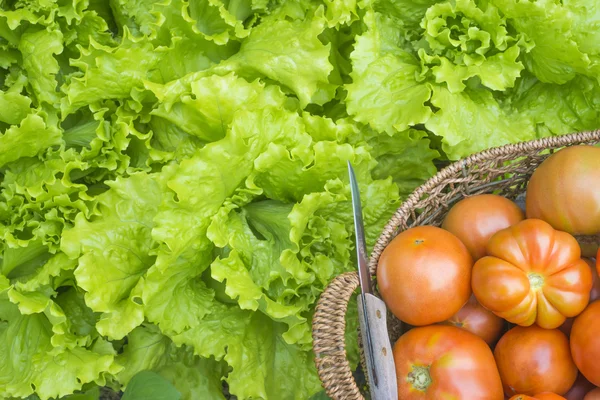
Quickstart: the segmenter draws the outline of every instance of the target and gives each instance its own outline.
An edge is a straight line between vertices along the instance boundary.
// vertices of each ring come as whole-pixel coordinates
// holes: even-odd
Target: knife
[[[387,309],[384,302],[373,294],[371,279],[368,267],[368,259],[359,190],[354,171],[349,160],[348,165],[354,219],[359,278],[361,292],[358,297],[359,321],[371,396],[372,400],[398,400],[398,391],[395,367],[387,326]]]

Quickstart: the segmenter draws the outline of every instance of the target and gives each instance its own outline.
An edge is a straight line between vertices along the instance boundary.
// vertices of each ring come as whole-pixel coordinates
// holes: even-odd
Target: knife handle
[[[367,363],[367,373],[372,400],[398,400],[398,390],[396,373],[392,350],[387,327],[387,309],[384,302],[379,298],[369,293],[358,295],[359,319],[364,352]],[[377,376],[377,385],[374,384],[373,370],[369,366],[369,354],[370,350],[365,332],[366,332],[365,316],[362,311],[364,302],[367,312],[366,318],[369,318],[369,326],[371,329],[371,339],[375,364],[374,366]]]

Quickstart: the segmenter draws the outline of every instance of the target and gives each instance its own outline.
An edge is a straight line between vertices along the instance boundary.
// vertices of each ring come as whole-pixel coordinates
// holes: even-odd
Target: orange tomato
[[[453,316],[443,323],[462,328],[478,336],[491,346],[496,343],[506,325],[505,321],[490,311],[486,309],[478,303],[473,295],[468,302]]]
[[[551,392],[545,392],[537,394],[533,397],[529,396],[520,394],[521,395],[516,395],[510,398],[510,400],[566,400],[565,398],[561,396]]]
[[[576,317],[571,331],[570,344],[572,355],[576,365],[580,372],[592,383],[597,386],[600,386],[600,299],[589,305],[580,315]]]
[[[546,159],[534,172],[528,184],[526,199],[526,212],[527,218],[537,218],[545,220],[556,229],[573,234],[592,235],[600,232],[600,171],[600,148],[586,145],[581,145],[562,149]]]
[[[486,244],[493,234],[517,223],[524,219],[524,212],[512,201],[504,197],[492,194],[483,194],[465,198],[454,205],[447,214],[443,222],[442,227],[457,236],[466,246],[474,260],[478,259],[486,255]]]
[[[392,313],[401,320],[415,326],[428,325],[446,320],[459,311],[468,300],[472,292],[470,282],[473,260],[464,244],[453,234],[440,228],[431,226],[420,226],[406,230],[393,239],[383,252],[379,260],[377,271],[377,281],[379,290],[384,301]]]
[[[439,325],[431,325],[424,327],[417,327],[402,335],[394,346],[393,352],[398,384],[398,398],[404,400],[418,399],[422,400],[453,399],[486,400],[500,400],[504,398],[500,377],[490,348],[483,340],[468,331],[451,326]]]
[[[592,288],[590,292],[590,297],[589,301],[592,302],[600,298],[600,279],[592,261],[588,259],[584,259],[589,266],[592,273]],[[559,329],[564,332],[569,337],[574,319],[575,318],[571,317],[566,319],[566,321],[561,325]]]
[[[586,394],[583,400],[600,400],[600,388],[597,387]]]
[[[577,316],[588,304],[592,282],[592,274],[586,262],[580,258],[580,251],[577,241],[569,234],[554,229],[546,222],[534,219],[529,219],[498,232],[489,241],[487,247],[488,256],[482,258],[475,263],[472,273],[472,289],[480,304],[510,322],[524,326],[535,324],[547,329],[557,328],[569,317]]]
[[[539,393],[548,391],[562,395],[568,391],[576,380],[577,374],[577,368],[572,358],[567,337],[560,331],[556,329],[544,329],[534,325],[529,327],[516,326],[502,336],[495,348],[494,354],[505,392],[509,395],[514,395],[520,393],[532,396]]]

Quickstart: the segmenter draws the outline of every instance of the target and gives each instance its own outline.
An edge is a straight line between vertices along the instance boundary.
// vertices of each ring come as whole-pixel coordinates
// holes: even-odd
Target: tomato
[[[565,398],[561,396],[551,392],[545,392],[534,395],[533,397],[525,395],[516,395],[510,398],[510,400],[566,400]]]
[[[588,259],[584,259],[589,266],[592,273],[592,288],[590,292],[590,297],[589,301],[592,302],[600,298],[600,279],[592,261]],[[564,332],[569,337],[571,330],[574,319],[573,317],[570,317],[560,326],[560,330]]]
[[[446,320],[459,311],[472,294],[470,282],[473,260],[464,244],[453,234],[440,228],[431,226],[419,226],[407,230],[399,234],[385,249],[380,257],[377,270],[377,282],[382,298],[392,313],[399,319],[412,325],[418,326],[432,324]]]
[[[515,203],[504,197],[491,194],[484,194],[465,198],[454,205],[447,214],[441,227],[456,235],[466,246],[474,259],[474,261],[486,255],[485,245],[494,233],[517,223],[524,219],[524,213]]]
[[[583,400],[600,400],[600,388],[595,388],[586,394]]]
[[[439,325],[431,325],[414,328],[400,337],[394,346],[393,351],[398,383],[398,398],[403,400],[422,399],[439,399],[500,400],[504,398],[500,377],[490,348],[483,340],[468,331],[451,326]]]
[[[453,325],[464,329],[478,336],[491,346],[499,339],[505,326],[505,321],[490,311],[486,309],[478,303],[473,295],[469,300],[459,311],[459,312],[443,323]]]
[[[568,400],[580,400],[584,398],[585,394],[594,388],[595,386],[588,381],[581,373],[578,373],[577,379],[573,385],[569,390],[564,396]]]
[[[556,329],[544,329],[534,325],[529,327],[516,326],[502,336],[495,348],[494,354],[503,384],[505,392],[510,395],[521,393],[531,396],[537,393],[548,391],[562,395],[568,391],[576,380],[577,374],[577,368],[572,358],[567,337],[560,331]]]
[[[571,351],[576,365],[580,372],[592,383],[597,386],[600,386],[600,299],[589,305],[580,315],[576,317],[571,331],[570,342]]]
[[[526,212],[527,218],[543,219],[552,225],[556,229],[574,234],[593,235],[600,232],[600,171],[600,148],[582,145],[562,149],[546,159],[534,172],[529,180],[526,197]]]
[[[477,300],[485,307],[510,322],[524,326],[535,324],[547,329],[557,328],[569,317],[578,315],[588,304],[592,282],[592,274],[589,267],[584,260],[580,258],[580,249],[575,239],[567,233],[555,230],[546,222],[534,219],[527,219],[497,233],[489,241],[487,247],[488,256],[482,258],[475,263],[472,273],[472,287]]]

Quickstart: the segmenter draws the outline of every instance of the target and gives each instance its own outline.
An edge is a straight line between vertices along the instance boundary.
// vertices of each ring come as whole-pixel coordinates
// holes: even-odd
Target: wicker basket
[[[369,261],[370,272],[374,277],[379,257],[384,249],[397,234],[411,227],[422,225],[440,225],[447,211],[454,203],[467,196],[486,193],[496,193],[514,200],[525,193],[527,183],[532,173],[543,160],[556,150],[566,146],[582,144],[600,144],[600,130],[591,132],[585,132],[547,138],[489,149],[449,165],[413,192],[391,218],[376,243]],[[353,376],[345,349],[345,316],[349,302],[359,285],[358,272],[348,272],[337,277],[329,284],[321,295],[313,319],[313,332],[315,361],[319,376],[328,396],[335,400],[356,400],[364,398]],[[400,334],[399,321],[388,312],[388,326],[392,346]]]

